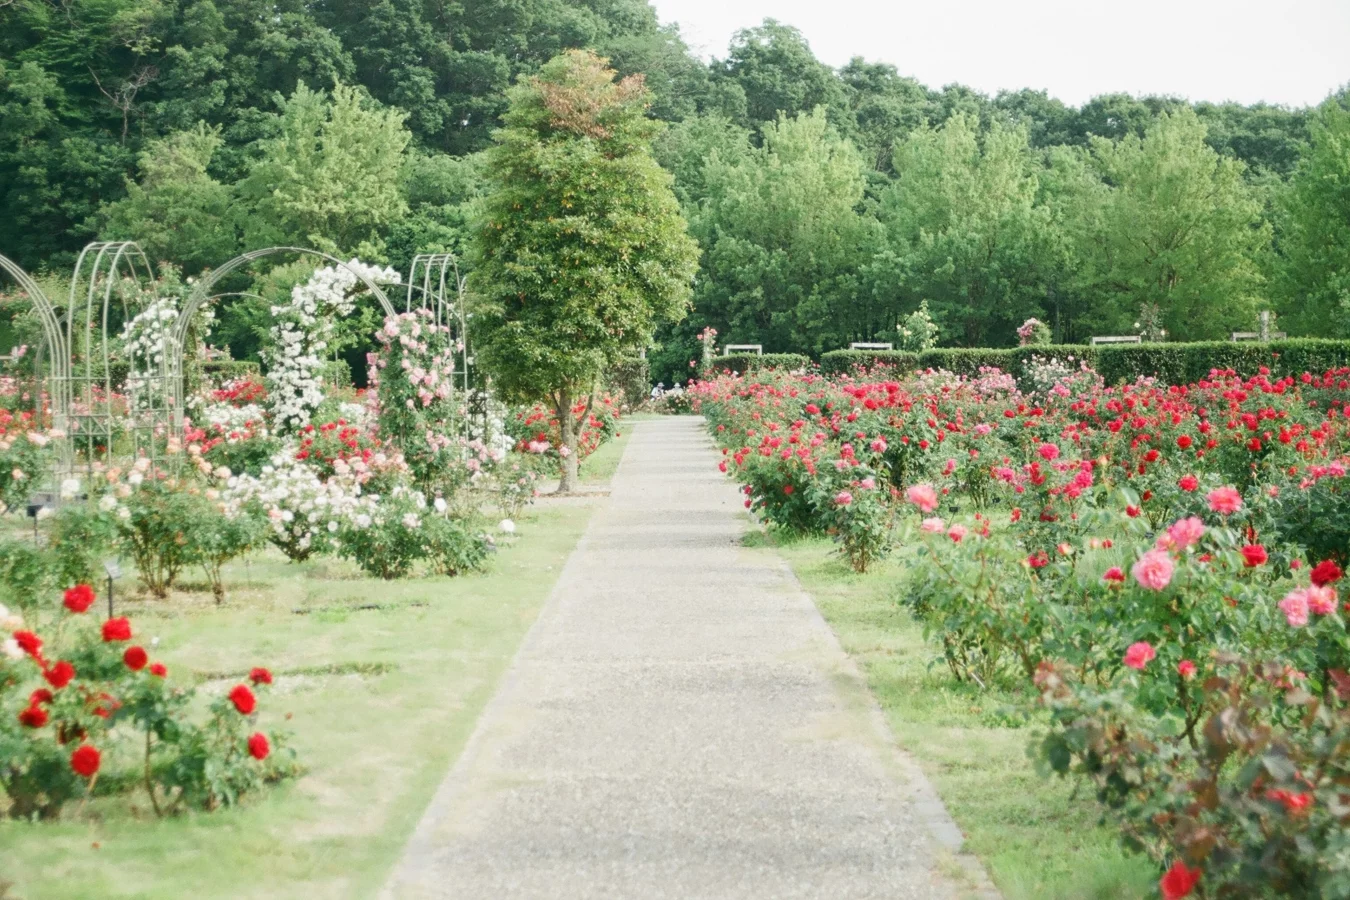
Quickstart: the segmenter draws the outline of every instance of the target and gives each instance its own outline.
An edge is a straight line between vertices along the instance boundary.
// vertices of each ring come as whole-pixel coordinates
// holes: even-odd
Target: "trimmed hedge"
[[[813,364],[807,355],[795,353],[767,353],[762,355],[746,354],[738,354],[716,357],[712,361],[711,367],[714,372],[729,371],[739,374],[766,369],[783,369],[794,370],[808,367]]]
[[[975,375],[981,366],[993,366],[1019,376],[1026,361],[1035,356],[1081,359],[1098,371],[1108,384],[1132,381],[1141,376],[1152,376],[1171,384],[1188,384],[1207,377],[1212,369],[1232,369],[1243,375],[1255,374],[1263,365],[1276,374],[1291,374],[1305,371],[1318,372],[1350,365],[1350,340],[1291,339],[1265,343],[1213,341],[1207,342],[1099,345],[1047,345],[1000,349],[938,349],[916,354],[899,351],[840,350],[823,354],[820,365],[824,374],[841,374],[885,364],[901,371],[944,369],[957,374]]]

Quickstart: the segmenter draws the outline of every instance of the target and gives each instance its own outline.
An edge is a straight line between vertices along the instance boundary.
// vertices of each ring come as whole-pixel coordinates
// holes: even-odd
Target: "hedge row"
[[[735,354],[713,358],[712,367],[714,372],[730,371],[738,374],[765,369],[783,369],[792,370],[810,367],[811,361],[807,355],[795,353],[767,353],[762,355],[746,354]]]
[[[1027,361],[1036,356],[1087,361],[1110,385],[1148,375],[1172,384],[1187,384],[1206,377],[1212,369],[1232,369],[1244,375],[1253,374],[1263,366],[1280,375],[1350,366],[1350,340],[1292,339],[1265,343],[1212,341],[1208,342],[1104,345],[1100,346],[1056,345],[1002,349],[940,349],[923,352],[842,350],[823,354],[820,369],[827,374],[842,374],[883,364],[902,371],[941,369],[964,375],[976,375],[981,367],[994,367],[1020,375]]]

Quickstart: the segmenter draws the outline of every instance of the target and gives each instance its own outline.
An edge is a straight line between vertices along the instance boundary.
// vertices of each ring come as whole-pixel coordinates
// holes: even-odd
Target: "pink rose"
[[[1157,547],[1181,550],[1197,544],[1205,531],[1204,523],[1198,518],[1193,516],[1174,523],[1169,527],[1165,535],[1160,536],[1157,543]]]
[[[849,506],[853,501],[853,497],[851,493],[847,491],[841,491],[835,495],[834,500],[835,503],[840,506]]]
[[[1328,615],[1335,612],[1337,604],[1337,595],[1335,590],[1329,586],[1312,586],[1307,589],[1306,594],[1307,603],[1310,610],[1317,615]]]
[[[960,543],[968,532],[967,528],[963,525],[959,524],[953,524],[947,531],[948,537],[954,542]]]
[[[905,491],[907,500],[917,506],[924,513],[932,512],[938,506],[938,499],[935,489],[929,485],[922,484],[912,486]]]
[[[1285,615],[1289,627],[1303,627],[1308,623],[1309,613],[1308,589],[1296,589],[1289,592],[1279,603],[1279,608]]]
[[[920,527],[925,532],[940,534],[946,530],[945,524],[941,518],[935,517],[930,517],[923,520]]]
[[[1239,510],[1242,505],[1240,493],[1234,488],[1230,486],[1224,486],[1211,491],[1207,496],[1211,510],[1222,515],[1229,515]]]
[[[1140,585],[1153,590],[1160,591],[1166,588],[1171,581],[1174,571],[1174,564],[1169,554],[1163,550],[1155,549],[1144,553],[1132,568],[1131,572]]]
[[[1128,667],[1138,670],[1143,670],[1149,661],[1156,657],[1156,653],[1153,647],[1147,642],[1138,642],[1131,645],[1127,650],[1124,656],[1124,664]]]
[[[879,454],[885,453],[888,449],[888,445],[885,439],[881,437],[877,437],[870,445],[872,451]]]

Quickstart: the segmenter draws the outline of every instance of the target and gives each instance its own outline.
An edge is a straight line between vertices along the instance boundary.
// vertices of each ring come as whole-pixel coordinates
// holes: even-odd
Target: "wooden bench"
[[[1137,335],[1129,336],[1095,336],[1090,339],[1091,345],[1110,344],[1124,344],[1131,343],[1135,344],[1142,343],[1142,337]]]
[[[854,342],[849,345],[849,350],[872,350],[891,351],[894,349],[892,343],[880,343]]]
[[[763,356],[762,344],[730,344],[723,348],[723,356],[728,356],[733,355],[731,351],[744,352],[752,352],[756,355]]]

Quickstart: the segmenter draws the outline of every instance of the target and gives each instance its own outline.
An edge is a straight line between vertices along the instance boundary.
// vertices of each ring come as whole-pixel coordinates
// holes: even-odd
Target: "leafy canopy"
[[[486,162],[492,190],[486,200],[472,280],[474,325],[478,359],[504,394],[521,399],[551,399],[557,409],[590,392],[601,372],[623,355],[647,346],[657,324],[680,320],[687,310],[699,250],[687,233],[667,173],[655,162],[650,145],[660,125],[645,116],[649,95],[640,75],[615,81],[615,72],[591,52],[567,51],[510,92],[510,105]]]

